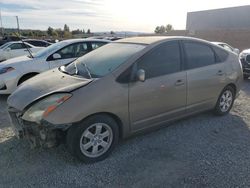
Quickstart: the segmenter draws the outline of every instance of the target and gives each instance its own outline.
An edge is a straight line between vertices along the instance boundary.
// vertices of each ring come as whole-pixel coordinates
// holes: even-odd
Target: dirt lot
[[[203,186],[212,187],[250,187],[250,99],[250,81],[246,81],[243,86],[240,97],[236,101],[234,107],[231,113],[224,117],[215,117],[210,113],[206,113],[173,123],[172,125],[154,132],[121,142],[109,158],[99,163],[88,165],[81,163],[70,156],[63,145],[57,148],[45,150],[41,149],[31,150],[27,142],[18,140],[13,136],[5,109],[7,96],[0,96],[0,187],[93,187],[192,187],[199,187]]]

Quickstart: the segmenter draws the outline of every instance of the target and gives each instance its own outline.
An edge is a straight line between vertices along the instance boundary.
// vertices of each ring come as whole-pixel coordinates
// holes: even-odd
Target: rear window
[[[225,59],[227,59],[229,55],[227,51],[221,48],[216,46],[212,46],[213,49],[216,54],[217,58],[216,59],[217,62],[223,62],[227,60]]]
[[[215,64],[216,60],[215,55],[211,47],[207,45],[202,43],[196,42],[184,42],[184,46],[186,54],[187,62],[187,67],[188,69],[192,69],[206,66],[210,65]]]

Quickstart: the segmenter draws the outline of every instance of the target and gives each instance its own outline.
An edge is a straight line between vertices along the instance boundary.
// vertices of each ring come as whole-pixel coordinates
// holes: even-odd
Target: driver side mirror
[[[53,59],[56,60],[57,59],[61,59],[61,55],[57,53],[54,53],[53,55]]]
[[[141,69],[140,68],[137,72],[136,77],[137,75],[137,80],[143,82],[145,81],[145,70]]]
[[[250,63],[250,55],[247,55],[245,59],[246,61],[246,62]]]

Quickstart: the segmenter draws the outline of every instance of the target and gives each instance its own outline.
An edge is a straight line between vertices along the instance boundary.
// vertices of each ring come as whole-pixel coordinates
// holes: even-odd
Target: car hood
[[[73,90],[86,85],[92,81],[92,79],[87,79],[68,75],[59,71],[57,67],[56,69],[50,70],[41,74],[38,75],[33,78],[26,81],[18,87],[16,91],[10,95],[7,102],[9,107],[15,108],[16,109],[20,111],[23,111],[27,106],[35,101],[53,93],[64,92],[70,92]]]
[[[31,58],[30,58],[27,56],[19,56],[21,57],[12,58],[4,61],[0,63],[0,68],[3,67],[11,66],[14,67],[18,64],[20,65],[20,63],[26,63],[24,62],[35,60]]]

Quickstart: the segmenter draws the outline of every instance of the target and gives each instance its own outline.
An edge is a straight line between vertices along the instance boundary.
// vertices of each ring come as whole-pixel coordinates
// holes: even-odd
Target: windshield
[[[67,45],[67,42],[58,42],[60,43],[56,43],[51,45],[50,46],[43,49],[34,54],[33,56],[36,58],[40,57],[45,56],[55,51],[56,51],[65,46],[66,43]]]
[[[135,54],[145,48],[145,45],[134,44],[122,43],[110,43],[89,53],[73,62],[63,69],[63,72],[73,75],[73,74],[78,75],[85,77],[102,77],[116,69],[116,68],[127,60]]]
[[[5,47],[9,45],[9,43],[7,43],[3,44],[1,47],[0,45],[0,49],[4,49]]]

